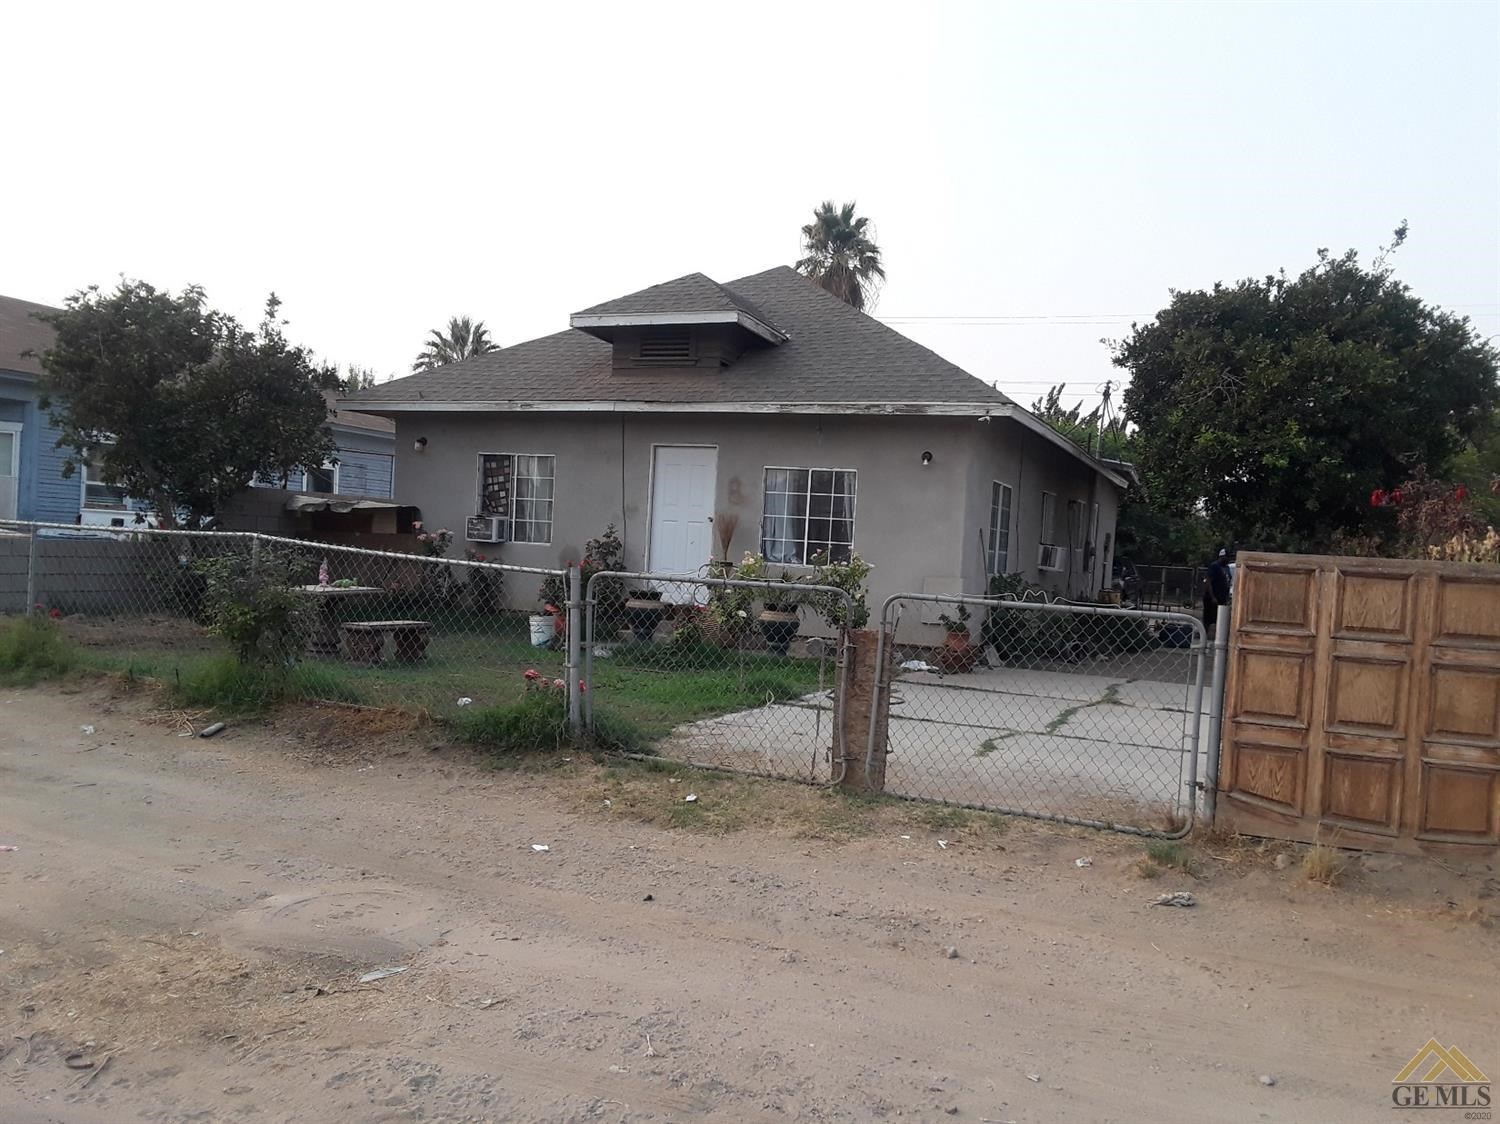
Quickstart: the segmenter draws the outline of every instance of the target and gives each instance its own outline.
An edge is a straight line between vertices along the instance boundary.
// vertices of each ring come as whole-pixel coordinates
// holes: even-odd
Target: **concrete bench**
[[[351,662],[372,666],[382,664],[386,635],[393,637],[394,657],[397,662],[414,663],[424,660],[431,629],[431,622],[412,620],[391,620],[387,621],[360,621],[343,623],[342,629],[347,657]]]

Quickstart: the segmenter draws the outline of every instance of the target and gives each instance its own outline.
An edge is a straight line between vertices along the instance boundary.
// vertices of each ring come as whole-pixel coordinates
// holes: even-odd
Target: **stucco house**
[[[95,526],[124,525],[144,506],[90,474],[90,465],[80,465],[70,477],[62,472],[69,451],[56,446],[59,433],[40,406],[37,381],[42,372],[37,356],[52,344],[52,329],[36,317],[58,309],[14,298],[0,297],[0,518]],[[330,393],[330,425],[338,451],[329,464],[310,468],[285,481],[262,481],[258,484],[281,486],[298,495],[388,498],[394,493],[394,427],[389,419],[334,409]]]
[[[757,551],[796,574],[821,549],[840,559],[855,551],[872,563],[872,606],[895,591],[983,593],[992,573],[1017,573],[1062,594],[1091,595],[1108,581],[1117,508],[1125,480],[987,384],[782,266],[721,285],[696,273],[576,312],[565,331],[375,386],[345,399],[352,407],[396,420],[397,500],[419,507],[428,528],[450,527],[459,540],[505,544],[485,551],[509,563],[553,566],[579,557],[583,543],[613,522],[620,530],[629,567],[665,573],[698,573],[716,550],[714,521],[737,516],[729,555]]]

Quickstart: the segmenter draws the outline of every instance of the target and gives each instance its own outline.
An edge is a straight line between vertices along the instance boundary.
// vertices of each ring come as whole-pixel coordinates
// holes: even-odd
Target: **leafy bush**
[[[868,624],[869,618],[865,584],[872,567],[855,552],[847,562],[832,562],[827,551],[814,553],[810,561],[814,568],[812,584],[832,586],[848,594],[852,602],[852,608],[840,598],[830,594],[814,595],[811,600],[814,606],[831,628],[863,629]]]
[[[27,616],[8,619],[0,625],[0,682],[15,685],[29,685],[41,680],[60,677],[72,669],[76,662],[75,650],[53,620],[41,616]]]
[[[580,565],[581,587],[586,598],[591,590],[591,580],[596,573],[622,571],[624,567],[623,543],[614,524],[610,522],[601,536],[585,542],[585,555]],[[621,619],[626,595],[623,583],[620,579],[605,579],[592,583],[592,592],[596,602],[598,619],[605,621],[617,621]]]
[[[716,627],[718,636],[729,646],[735,646],[751,626],[750,612],[755,598],[755,590],[731,586],[710,587],[707,606],[708,615]],[[737,567],[726,561],[709,562],[709,577],[731,579],[737,576]],[[754,556],[747,554],[745,560],[750,561]]]
[[[477,614],[497,614],[502,608],[504,571],[474,567],[465,569],[468,575],[467,586],[471,607]],[[468,546],[465,550],[465,560],[483,563],[489,561],[486,555]]]
[[[274,548],[263,547],[257,560],[244,555],[201,560],[195,568],[205,577],[204,610],[209,630],[229,642],[241,663],[285,668],[302,655],[305,637],[314,624],[312,600],[296,588],[307,580],[308,560]]]

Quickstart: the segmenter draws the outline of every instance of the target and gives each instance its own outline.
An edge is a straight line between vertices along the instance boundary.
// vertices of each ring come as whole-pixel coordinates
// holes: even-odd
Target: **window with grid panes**
[[[524,454],[482,454],[480,458],[479,515],[503,515],[510,519],[510,541],[518,543],[550,544],[552,533],[556,456]]]
[[[807,564],[819,553],[826,552],[832,562],[847,562],[853,553],[856,486],[856,472],[852,470],[805,468],[766,468],[764,478],[761,552],[769,562],[785,564]]]

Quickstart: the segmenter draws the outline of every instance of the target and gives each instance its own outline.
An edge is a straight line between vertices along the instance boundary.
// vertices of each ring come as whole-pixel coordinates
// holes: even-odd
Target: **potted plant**
[[[666,610],[662,597],[662,591],[653,589],[631,589],[624,605],[625,621],[636,641],[642,643],[651,643]]]
[[[952,614],[946,613],[940,614],[939,619],[947,631],[944,642],[936,654],[939,667],[946,673],[969,672],[977,662],[981,651],[971,640],[968,623],[971,617],[970,609],[960,602]]]
[[[773,655],[786,656],[792,641],[800,632],[799,602],[796,596],[789,591],[783,592],[778,591],[767,595],[757,620],[768,651]],[[789,585],[792,579],[787,572],[783,571],[779,580]]]

